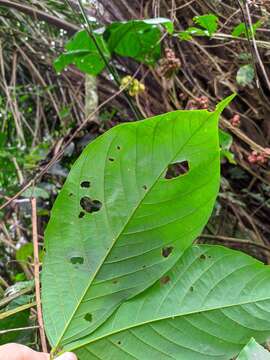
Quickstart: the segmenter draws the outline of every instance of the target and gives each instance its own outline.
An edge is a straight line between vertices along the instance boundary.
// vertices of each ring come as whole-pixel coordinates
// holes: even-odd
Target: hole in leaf
[[[109,160],[110,161],[112,162],[116,160],[115,159],[110,157]]]
[[[117,149],[117,150],[121,150],[121,148],[118,144]]]
[[[183,162],[179,162],[171,164],[168,167],[165,176],[166,179],[171,179],[176,178],[180,176],[188,173],[189,169],[189,165],[188,161],[181,161]]]
[[[88,313],[84,316],[84,319],[89,322],[93,321],[92,320],[92,314]]]
[[[193,286],[191,286],[190,289],[191,292],[195,291],[194,290]]]
[[[121,341],[118,341],[117,344],[120,345],[121,345]]]
[[[96,212],[100,210],[102,206],[102,204],[101,202],[97,200],[93,200],[89,197],[86,196],[81,198],[80,203],[81,207],[87,212],[89,213]]]
[[[172,253],[173,249],[173,247],[171,246],[169,247],[164,247],[162,250],[162,256],[166,258]]]
[[[203,253],[201,256],[200,254],[200,259],[203,260],[207,259],[206,258],[206,257]]]
[[[79,215],[79,218],[83,218],[85,216],[85,212],[81,211]]]
[[[70,262],[75,265],[78,264],[83,264],[84,262],[84,258],[82,257],[76,256],[74,256],[70,258]]]
[[[69,193],[69,196],[73,196],[73,193]]]
[[[81,185],[82,188],[89,188],[90,186],[90,181],[82,181],[80,185]]]
[[[170,282],[170,278],[167,274],[166,276],[164,276],[160,279],[160,283],[163,285],[164,285]]]
[[[143,185],[143,189],[146,190],[147,190],[147,186],[145,185]]]

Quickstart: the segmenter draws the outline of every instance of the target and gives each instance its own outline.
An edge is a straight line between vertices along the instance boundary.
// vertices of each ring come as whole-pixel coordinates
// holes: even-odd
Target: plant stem
[[[48,352],[45,333],[44,328],[42,313],[41,303],[40,288],[40,281],[39,274],[40,268],[38,248],[38,241],[37,218],[37,213],[36,198],[32,198],[31,200],[32,212],[32,234],[33,238],[34,260],[34,269],[35,285],[35,289],[37,309],[37,315],[39,327],[40,337],[42,347],[42,351],[46,353]]]

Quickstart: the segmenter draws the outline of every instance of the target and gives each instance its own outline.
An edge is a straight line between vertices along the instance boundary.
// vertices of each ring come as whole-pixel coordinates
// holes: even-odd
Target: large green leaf
[[[66,67],[71,64],[75,65],[83,72],[93,75],[98,75],[105,67],[104,57],[109,62],[112,53],[131,58],[149,64],[155,64],[161,55],[161,46],[160,41],[163,27],[168,33],[172,34],[174,30],[174,25],[169,19],[163,18],[154,18],[156,19],[134,20],[123,22],[116,22],[104,28],[94,30],[92,34],[95,39],[95,42],[89,35],[87,30],[80,30],[65,46],[66,51],[55,60],[54,65],[57,72],[61,72]],[[103,58],[100,54],[99,50],[103,52]]]
[[[138,61],[148,64],[155,64],[161,55],[161,45],[160,41],[162,33],[161,30],[160,25],[164,26],[169,33],[173,32],[173,25],[170,20],[161,18],[156,19],[140,20],[135,20],[124,22],[116,22],[108,26],[104,35],[104,37],[107,41],[110,51],[122,56],[130,57]]]
[[[256,342],[254,338],[252,338],[247,345],[246,345],[237,358],[237,360],[270,360],[270,353],[262,346]]]
[[[62,346],[88,335],[104,322],[121,303],[146,289],[172,267],[184,251],[200,233],[209,218],[219,189],[220,168],[220,154],[218,138],[218,118],[221,111],[231,100],[232,96],[219,104],[216,111],[211,113],[205,110],[189,111],[177,111],[138,122],[128,123],[113,128],[88,146],[73,167],[69,176],[53,207],[51,219],[45,233],[47,253],[45,257],[43,273],[43,308],[47,334],[53,346]],[[189,171],[184,175],[170,179],[165,178],[167,168],[172,164],[185,161],[189,162]]]
[[[189,248],[173,268],[152,287],[143,293],[121,305],[119,309],[98,329],[91,335],[69,345],[66,350],[76,350],[80,360],[135,360],[148,360],[152,359],[165,360],[175,359],[180,360],[228,360],[236,356],[253,335],[259,342],[263,342],[270,336],[270,268],[243,253],[217,246],[200,245]]]

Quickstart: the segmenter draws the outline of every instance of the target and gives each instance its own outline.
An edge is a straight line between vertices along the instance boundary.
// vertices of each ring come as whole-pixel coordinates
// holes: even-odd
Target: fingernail
[[[56,360],[77,360],[77,358],[73,353],[67,352],[69,353],[65,353],[55,359]]]

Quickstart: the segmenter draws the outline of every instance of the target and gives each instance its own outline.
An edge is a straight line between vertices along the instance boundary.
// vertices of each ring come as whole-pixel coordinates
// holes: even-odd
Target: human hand
[[[50,356],[49,354],[37,352],[23,345],[16,344],[14,343],[10,343],[12,344],[8,344],[1,346],[0,347],[0,360],[50,360]],[[77,360],[77,358],[74,354],[70,353],[66,353],[55,359],[58,360]]]

